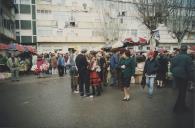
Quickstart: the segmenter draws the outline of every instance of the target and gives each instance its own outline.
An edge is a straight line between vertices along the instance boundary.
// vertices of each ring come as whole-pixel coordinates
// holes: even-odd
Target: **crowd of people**
[[[148,88],[148,97],[151,98],[153,97],[154,87],[155,83],[158,88],[166,87],[168,83],[168,72],[172,72],[172,77],[173,85],[178,87],[179,93],[177,101],[174,108],[174,112],[181,112],[187,109],[185,102],[187,87],[189,81],[194,81],[193,76],[194,78],[193,56],[188,56],[187,51],[188,47],[186,45],[182,45],[180,49],[170,54],[168,51],[162,49],[158,51],[153,51],[151,50],[146,53],[142,52],[138,53],[126,48],[114,49],[109,52],[102,51],[90,51],[90,52],[85,49],[83,49],[79,52],[73,49],[68,53],[64,54],[60,53],[52,53],[36,55],[32,55],[32,65],[36,65],[36,74],[40,74],[44,69],[44,73],[53,75],[57,74],[62,77],[69,72],[70,77],[71,81],[71,88],[73,93],[78,93],[82,96],[91,97],[100,96],[103,91],[103,87],[106,86],[118,87],[122,89],[124,93],[124,98],[122,98],[122,101],[128,101],[131,99],[130,86],[132,82],[132,77],[134,77],[136,73],[136,68],[139,62],[144,62],[141,85]],[[14,78],[18,79],[18,74],[17,65],[19,65],[18,61],[13,55],[8,59],[7,64],[13,74]],[[45,66],[41,65],[45,64]]]

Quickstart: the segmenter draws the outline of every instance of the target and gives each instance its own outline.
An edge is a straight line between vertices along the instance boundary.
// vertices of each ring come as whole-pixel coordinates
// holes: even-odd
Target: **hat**
[[[82,48],[81,53],[86,53],[87,51],[87,49],[83,49]]]
[[[183,44],[182,44],[180,48],[181,51],[187,51],[188,47],[187,45]]]

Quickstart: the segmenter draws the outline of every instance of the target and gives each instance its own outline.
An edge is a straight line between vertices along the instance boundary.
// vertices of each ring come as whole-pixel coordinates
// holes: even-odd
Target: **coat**
[[[150,76],[151,75],[156,75],[159,68],[159,64],[157,60],[155,59],[149,60],[151,59],[147,59],[145,63],[144,70],[144,76],[145,74]]]
[[[51,66],[52,68],[56,68],[57,66],[57,60],[56,56],[52,56],[51,61]]]
[[[14,63],[11,57],[7,60],[7,67],[8,65],[9,69],[13,70],[11,69],[19,69],[19,65],[20,66],[18,58],[14,57],[14,61],[15,61]]]
[[[159,66],[157,73],[157,80],[164,80],[166,78],[166,74],[168,71],[168,59],[166,57],[162,56],[161,56],[157,59]]]
[[[128,77],[132,77],[135,73],[135,70],[136,64],[134,59],[130,57],[126,59],[122,58],[120,59],[119,66],[122,67],[120,66],[125,65],[125,68],[123,69],[121,69],[121,73],[122,77],[126,77],[124,78]]]
[[[76,63],[76,65],[80,73],[81,70],[87,70],[88,66],[88,63],[86,58],[85,55],[80,54],[76,57],[76,61],[75,59]]]
[[[170,70],[172,73],[174,77],[185,79],[189,79],[193,80],[193,64],[192,59],[188,54],[187,56],[187,52],[180,52],[179,54],[172,59],[171,64]]]

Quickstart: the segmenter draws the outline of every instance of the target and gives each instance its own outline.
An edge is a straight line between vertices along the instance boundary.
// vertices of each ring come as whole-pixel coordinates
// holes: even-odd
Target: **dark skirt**
[[[130,87],[131,79],[131,77],[123,77],[122,75],[121,79],[121,83],[122,87]]]

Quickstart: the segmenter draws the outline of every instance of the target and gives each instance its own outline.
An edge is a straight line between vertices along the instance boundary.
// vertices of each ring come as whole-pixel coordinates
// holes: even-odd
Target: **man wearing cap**
[[[170,70],[171,70],[172,73],[177,87],[178,87],[179,91],[178,97],[176,103],[174,107],[174,112],[179,113],[186,112],[184,111],[188,110],[185,102],[186,94],[187,89],[188,81],[193,79],[192,76],[193,71],[192,68],[193,65],[192,60],[188,54],[187,56],[187,45],[182,45],[180,49],[180,53],[172,59],[171,66]]]
[[[151,50],[148,54],[148,58],[145,63],[143,74],[146,78],[146,84],[148,87],[148,94],[149,98],[152,98],[153,94],[154,83],[156,76],[159,66],[159,64],[157,60],[155,58],[155,53],[152,51]]]
[[[85,93],[86,93],[85,95],[87,96],[91,95],[89,93],[89,77],[88,64],[87,59],[85,55],[85,54],[87,51],[86,49],[82,49],[80,54],[77,56],[75,62],[76,60],[76,65],[78,69],[79,77],[79,88],[80,96],[84,96],[84,85],[85,85]]]

